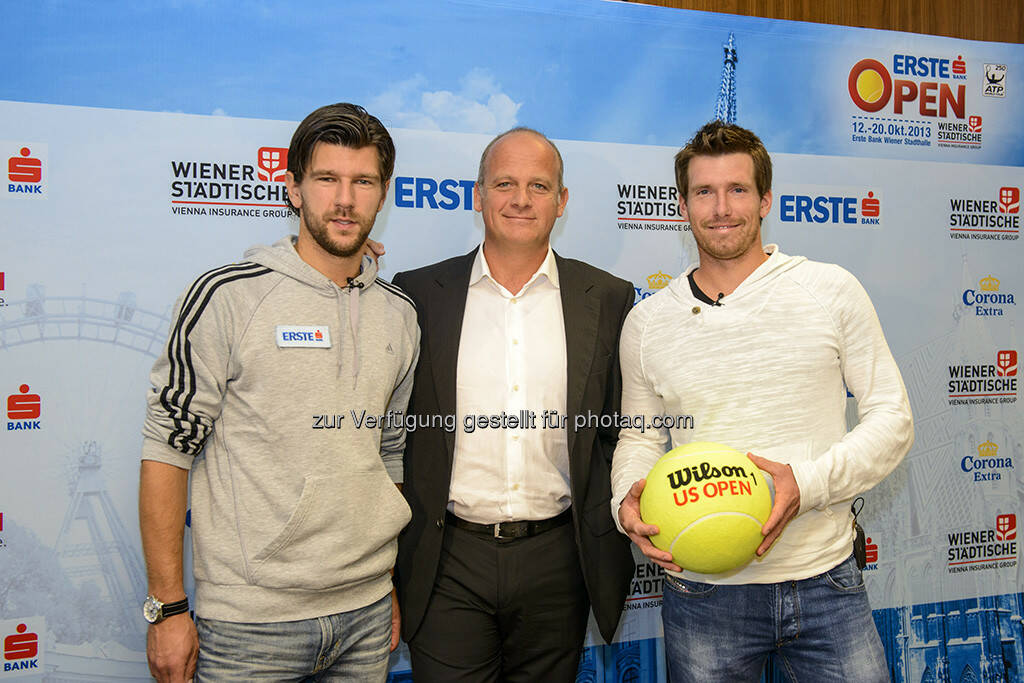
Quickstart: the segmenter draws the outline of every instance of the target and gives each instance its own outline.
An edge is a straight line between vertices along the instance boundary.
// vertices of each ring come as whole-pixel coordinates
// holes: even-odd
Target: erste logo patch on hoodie
[[[331,348],[331,343],[328,325],[277,325],[276,330],[276,342],[278,347]]]

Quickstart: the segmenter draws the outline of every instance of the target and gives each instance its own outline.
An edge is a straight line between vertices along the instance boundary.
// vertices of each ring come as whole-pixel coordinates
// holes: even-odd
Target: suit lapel
[[[592,284],[589,280],[583,279],[573,264],[560,257],[556,252],[555,256],[559,274],[559,284],[562,304],[566,346],[567,376],[566,409],[570,421],[583,410],[582,401],[594,354],[600,310],[599,300],[589,294]],[[568,453],[573,460],[576,432],[569,424],[567,438]]]
[[[435,281],[434,297],[437,305],[433,307],[429,333],[431,342],[431,359],[438,410],[441,415],[456,415],[456,377],[459,346],[472,264],[476,254],[475,250],[463,258],[456,260],[446,272],[439,275]],[[444,430],[450,465],[453,457],[455,436],[454,431]]]

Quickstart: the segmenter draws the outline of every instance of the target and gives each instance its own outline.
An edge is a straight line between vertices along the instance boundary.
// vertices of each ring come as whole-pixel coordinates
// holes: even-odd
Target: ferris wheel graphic
[[[28,343],[56,340],[86,340],[107,343],[135,350],[155,358],[165,340],[169,322],[169,314],[146,311],[138,308],[133,292],[121,292],[115,301],[84,296],[70,297],[48,297],[42,284],[29,285],[25,300],[11,302],[0,311],[0,350]]]
[[[59,516],[62,490],[45,497],[60,523],[53,548],[66,578],[74,584],[94,587],[98,598],[117,606],[117,629],[139,646],[128,649],[145,651],[145,629],[139,611],[146,592],[146,575],[137,533],[124,522],[125,510],[131,508],[136,490],[123,482],[137,473],[137,448],[128,453],[124,443],[138,437],[139,421],[125,417],[126,408],[143,404],[140,384],[146,375],[138,366],[156,357],[165,345],[171,310],[160,313],[139,308],[133,292],[121,292],[113,298],[47,295],[44,285],[28,285],[24,299],[7,301],[0,309],[0,357],[7,373],[36,377],[47,374],[52,390],[44,398],[44,425],[48,440],[36,460],[45,461],[42,467],[61,468],[67,496],[62,520]],[[107,680],[109,672],[116,669],[128,680],[149,680],[144,658],[139,661],[112,661],[99,667],[104,673],[98,678],[90,678],[103,656],[55,643],[46,653],[46,670],[66,673],[77,672],[74,680]],[[75,409],[58,410],[62,401]]]

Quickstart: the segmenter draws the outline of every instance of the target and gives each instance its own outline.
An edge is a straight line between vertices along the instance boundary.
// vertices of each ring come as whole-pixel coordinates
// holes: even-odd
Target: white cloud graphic
[[[518,109],[523,105],[503,92],[491,73],[484,69],[474,67],[460,79],[458,91],[442,90],[429,90],[426,78],[420,74],[400,82],[369,100],[369,111],[399,127],[420,129],[478,133],[497,133],[516,126]]]

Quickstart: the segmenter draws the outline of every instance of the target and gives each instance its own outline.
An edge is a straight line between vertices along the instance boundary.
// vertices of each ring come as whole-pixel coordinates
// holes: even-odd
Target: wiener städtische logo
[[[949,198],[949,214],[948,223],[951,239],[994,240],[1018,240],[1020,231],[1020,209],[1021,187],[1006,185],[994,189],[990,195],[962,195]]]
[[[993,527],[951,531],[947,535],[948,544],[946,554],[947,572],[951,574],[974,571],[1013,568],[1017,566],[1017,521],[1015,513],[1001,513],[996,515]]]
[[[170,160],[170,202],[172,215],[197,216],[263,218],[289,218],[292,214],[287,205],[287,191],[285,185],[285,177],[287,170],[287,148],[263,146],[256,149],[253,157],[246,161],[204,160]]]
[[[1015,349],[1003,349],[995,352],[995,358],[988,362],[952,364],[948,366],[948,377],[947,386],[949,405],[962,405],[1015,403],[1017,399],[1018,383],[1018,355]]]

